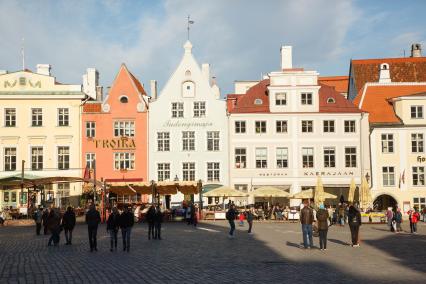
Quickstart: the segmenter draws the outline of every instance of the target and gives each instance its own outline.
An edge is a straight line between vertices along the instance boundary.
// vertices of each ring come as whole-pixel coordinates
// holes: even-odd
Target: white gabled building
[[[281,49],[281,71],[272,72],[263,80],[256,84],[247,80],[247,91],[243,82],[236,83],[236,94],[228,95],[230,155],[230,185],[247,193],[261,186],[274,186],[293,193],[316,186],[317,176],[321,176],[325,191],[347,198],[349,186],[352,178],[360,185],[362,176],[369,174],[368,145],[368,115],[355,107],[333,88],[318,83],[318,73],[314,71],[306,71],[302,68],[292,68],[292,48],[284,45]],[[299,204],[296,199],[291,205]]]
[[[209,64],[203,64],[200,68],[192,53],[192,45],[188,40],[184,46],[184,55],[177,68],[157,98],[156,82],[151,80],[151,99],[149,109],[149,180],[160,181],[164,180],[195,181],[201,180],[205,184],[228,184],[228,137],[226,109],[226,101],[220,98],[220,91],[216,84],[212,83]],[[184,200],[184,196],[179,193],[171,197],[171,203],[177,204]],[[164,201],[169,206],[169,196]],[[194,200],[199,200],[197,195]]]

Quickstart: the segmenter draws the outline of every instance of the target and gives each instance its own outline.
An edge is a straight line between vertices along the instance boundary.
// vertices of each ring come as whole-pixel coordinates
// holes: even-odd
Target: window
[[[86,153],[86,167],[90,169],[94,169],[95,165],[96,155],[95,153]]]
[[[26,84],[26,78],[24,77],[20,77],[19,80],[19,85],[21,86],[25,86]]]
[[[207,134],[207,150],[210,151],[219,151],[219,131],[208,131]]]
[[[186,162],[184,163],[183,164],[183,180],[186,181],[195,181],[195,163],[191,162]]]
[[[244,148],[235,148],[235,168],[246,168],[246,160],[247,158],[246,153],[246,149]]]
[[[312,148],[302,148],[302,163],[303,168],[313,168],[314,166],[314,149]]]
[[[246,121],[235,121],[235,133],[246,133]]]
[[[424,151],[424,147],[423,149],[424,143],[424,139],[423,134],[418,133],[414,133],[412,134],[411,135],[411,140],[412,152],[415,153],[423,153]]]
[[[31,169],[35,171],[38,170],[43,170],[43,147],[31,147]]]
[[[262,105],[263,104],[263,100],[261,99],[255,99],[254,104],[257,105]]]
[[[304,105],[312,105],[312,93],[301,93],[301,104]]]
[[[22,203],[23,204],[27,204],[27,192],[23,192],[19,194],[19,198],[21,199],[19,199]]]
[[[135,122],[133,121],[115,121],[114,124],[114,136],[117,137],[134,137],[135,135]]]
[[[275,96],[275,104],[278,105],[286,105],[286,93],[276,93]]]
[[[423,106],[411,106],[411,118],[414,119],[422,119],[423,117]]]
[[[194,117],[205,117],[206,115],[206,103],[204,102],[194,102]]]
[[[426,198],[424,197],[414,197],[413,200],[413,208],[419,208],[417,209],[421,210],[426,207]]]
[[[327,98],[327,103],[330,104],[334,104],[335,103],[335,99],[331,97]]]
[[[14,108],[6,108],[5,111],[5,127],[16,127],[16,109]]]
[[[114,166],[115,170],[134,170],[135,168],[135,155],[134,153],[124,152],[120,152],[118,153],[114,153]]]
[[[186,131],[182,132],[183,151],[195,151],[195,132],[193,131]]]
[[[356,167],[357,163],[356,162],[356,147],[345,147],[345,167]]]
[[[91,121],[87,121],[89,122],[86,122],[86,137],[89,138],[94,138],[96,135],[96,122]]]
[[[267,168],[267,148],[257,148],[255,149],[256,163],[256,168]]]
[[[128,98],[126,96],[122,96],[121,98],[120,96],[120,103],[127,104],[128,102]]]
[[[61,146],[59,147],[58,148],[58,169],[61,170],[68,170],[70,167],[70,154],[69,147],[67,146]]]
[[[4,148],[4,170],[7,171],[15,171],[16,169],[17,155],[16,148]]]
[[[279,120],[277,121],[276,122],[276,132],[279,133],[287,133],[287,125],[288,127],[287,121]]]
[[[255,129],[256,133],[266,133],[266,121],[255,121]]]
[[[344,132],[347,133],[355,133],[356,131],[355,125],[355,121],[353,120],[345,120],[344,123]]]
[[[393,153],[394,151],[394,147],[393,134],[381,134],[381,141],[382,149],[382,153]]]
[[[244,193],[248,193],[248,185],[246,184],[235,184],[234,187],[235,189],[240,191]]]
[[[332,120],[324,120],[323,123],[323,132],[326,133],[331,133],[335,132],[335,122]]]
[[[16,191],[12,191],[14,192],[11,192],[11,202],[16,203],[17,199],[17,196]]]
[[[313,121],[307,121],[303,120],[302,123],[302,132],[305,133],[312,133],[313,131]]]
[[[9,202],[9,192],[4,191],[6,192],[3,193],[4,197],[4,202]]]
[[[207,181],[212,182],[216,182],[220,181],[220,163],[218,162],[208,162],[207,165]]]
[[[157,151],[161,152],[162,151],[170,151],[170,133],[168,132],[158,132],[157,135]]]
[[[58,183],[57,186],[57,195],[61,197],[62,198],[69,198],[70,194],[70,183]]]
[[[172,118],[183,118],[184,116],[184,104],[181,102],[175,102],[173,103],[172,104]]]
[[[395,172],[394,167],[382,167],[383,181],[383,186],[394,186],[395,184]]]
[[[336,161],[335,154],[335,148],[331,147],[325,147],[324,150],[324,167],[327,168],[334,168],[335,166],[335,159]]]
[[[276,164],[277,168],[287,168],[288,166],[288,148],[276,148]]]
[[[32,124],[30,124],[34,127],[37,127],[42,126],[43,119],[42,110],[41,108],[33,108],[32,110],[31,108],[32,118]]]
[[[170,163],[160,163],[158,164],[157,165],[157,173],[158,181],[161,181],[170,180]]]
[[[58,111],[58,126],[69,126],[69,109],[67,108],[59,108]]]
[[[423,167],[414,167],[412,168],[413,172],[412,174],[413,184],[415,186],[424,186],[425,184],[425,168]]]

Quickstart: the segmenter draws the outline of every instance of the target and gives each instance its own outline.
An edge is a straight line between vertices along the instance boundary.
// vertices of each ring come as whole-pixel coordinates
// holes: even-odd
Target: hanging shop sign
[[[135,139],[130,139],[127,137],[120,137],[122,138],[112,139],[96,139],[92,141],[95,143],[96,148],[106,148],[116,150],[123,150],[136,149]]]

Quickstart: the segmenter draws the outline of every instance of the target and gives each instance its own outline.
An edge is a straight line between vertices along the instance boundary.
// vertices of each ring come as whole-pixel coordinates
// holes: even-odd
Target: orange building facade
[[[93,174],[96,166],[96,180],[102,179],[108,183],[121,182],[134,182],[147,181],[148,171],[147,167],[148,163],[148,98],[142,85],[130,72],[123,63],[106,97],[102,100],[86,102],[83,107],[82,124],[82,154],[83,168],[89,168]]]

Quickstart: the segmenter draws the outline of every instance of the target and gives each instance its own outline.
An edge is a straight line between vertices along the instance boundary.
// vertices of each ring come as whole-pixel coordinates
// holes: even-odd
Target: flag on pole
[[[90,180],[90,170],[87,164],[85,169],[83,178],[85,182],[89,182]]]

